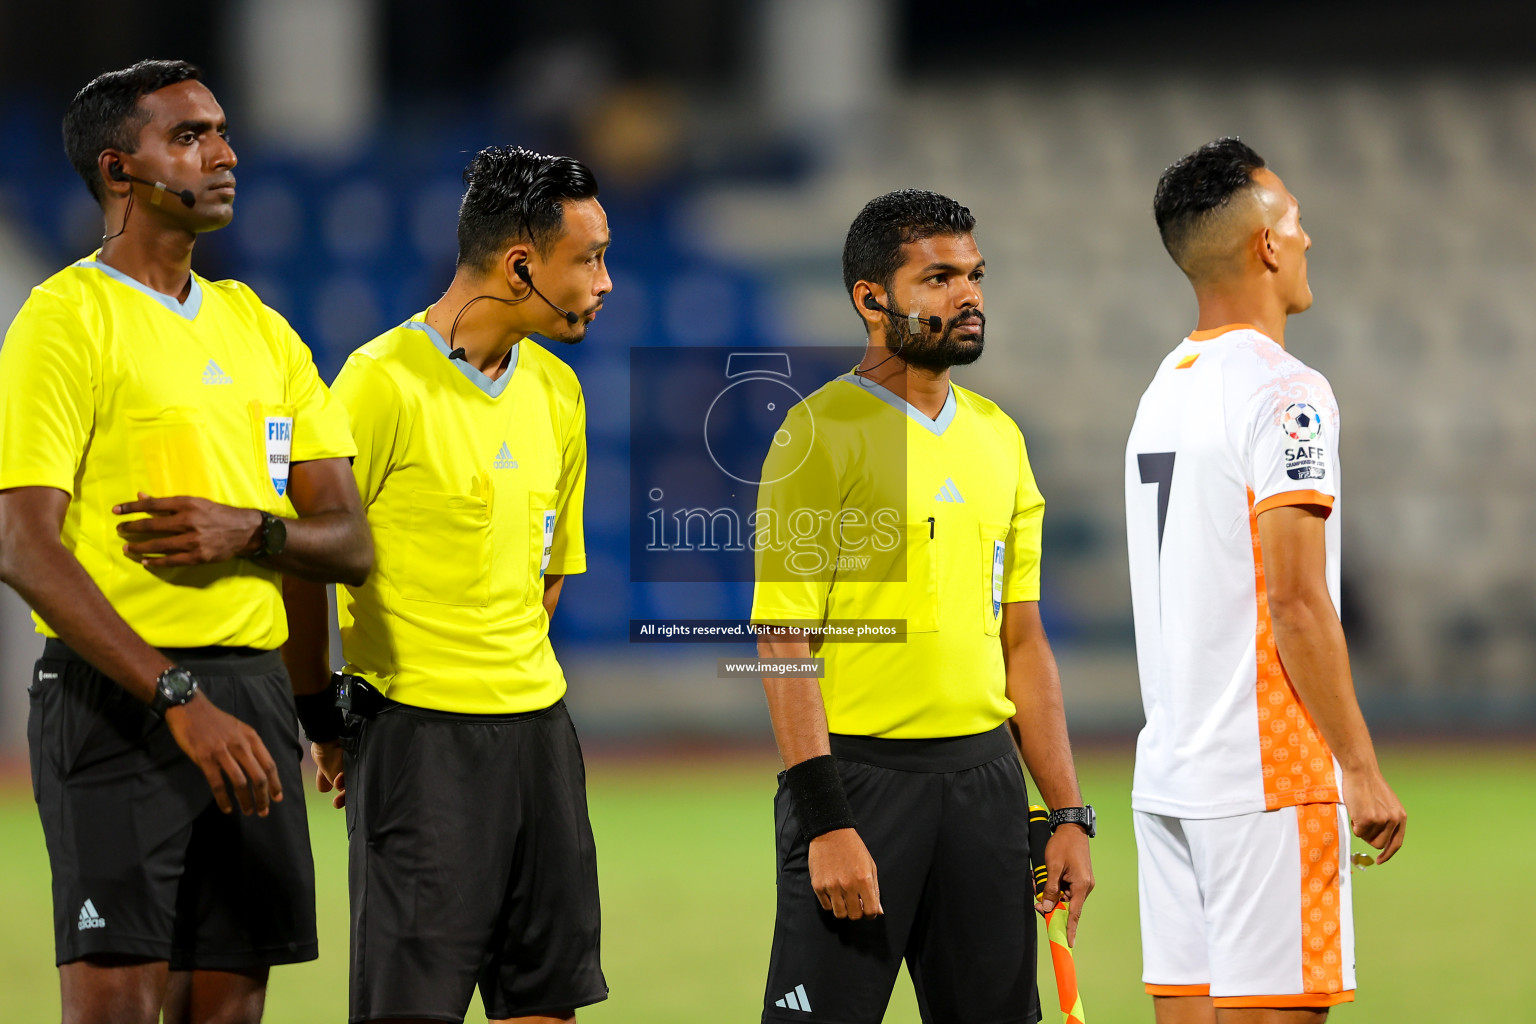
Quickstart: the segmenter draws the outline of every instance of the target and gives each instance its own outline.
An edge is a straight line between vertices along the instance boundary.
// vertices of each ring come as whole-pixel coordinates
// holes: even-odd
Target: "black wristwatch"
[[[287,540],[286,524],[282,519],[264,511],[259,511],[263,521],[260,529],[258,549],[248,557],[257,560],[266,559],[282,554],[285,549]]]
[[[1077,824],[1084,828],[1089,838],[1094,838],[1096,834],[1096,813],[1091,804],[1080,807],[1060,808],[1052,811],[1049,816],[1049,825],[1052,835],[1061,824]]]
[[[194,676],[187,669],[177,666],[172,666],[164,671],[156,680],[156,691],[149,708],[162,719],[170,708],[186,705],[198,693],[200,688]]]

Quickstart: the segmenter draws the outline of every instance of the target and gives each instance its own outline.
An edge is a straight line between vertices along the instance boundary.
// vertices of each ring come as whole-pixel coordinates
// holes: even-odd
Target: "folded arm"
[[[373,545],[353,475],[346,459],[333,458],[296,463],[291,468],[287,493],[299,518],[283,520],[288,537],[283,553],[261,560],[263,564],[291,576],[319,582],[341,582],[360,586],[373,564]],[[143,515],[118,525],[126,555],[156,569],[220,563],[257,554],[264,519],[258,510],[224,505],[201,498],[181,496],[157,497],[141,494],[137,499],[114,507],[114,515]]]

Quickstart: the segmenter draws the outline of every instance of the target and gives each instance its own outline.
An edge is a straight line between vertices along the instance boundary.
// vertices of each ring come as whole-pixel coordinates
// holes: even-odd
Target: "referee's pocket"
[[[35,666],[33,683],[28,687],[29,709],[27,732],[29,759],[35,802],[41,803],[44,747],[48,723],[44,722],[48,711],[49,697],[56,694],[61,672],[60,662],[40,660]]]
[[[488,604],[490,591],[489,508],[484,498],[419,490],[412,493],[409,532],[405,538],[404,575],[398,578],[401,596],[406,599],[455,606],[483,607]]]
[[[133,491],[141,490],[155,497],[187,496],[218,500],[225,496],[215,493],[211,473],[212,457],[208,446],[206,422],[202,410],[190,407],[168,407],[160,409],[126,409],[128,444],[128,467]]]
[[[778,774],[777,785],[773,803],[774,809],[777,861],[780,873],[792,866],[791,861],[798,854],[802,867],[807,851],[796,850],[796,845],[799,840],[800,824],[794,812],[792,797],[787,785],[787,773],[781,770]]]
[[[934,525],[930,520],[902,524],[903,545],[888,551],[873,550],[871,565],[862,572],[864,579],[853,584],[854,589],[861,591],[860,617],[868,620],[891,619],[904,621],[907,633],[930,632],[938,629],[938,599],[937,542],[933,535]]]

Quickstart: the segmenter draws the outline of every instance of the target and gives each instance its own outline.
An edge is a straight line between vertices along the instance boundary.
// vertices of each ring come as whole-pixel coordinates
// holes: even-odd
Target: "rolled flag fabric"
[[[1060,1008],[1063,1015],[1063,1024],[1087,1024],[1081,996],[1078,990],[1073,952],[1067,941],[1067,926],[1070,912],[1069,901],[1063,898],[1045,917],[1047,936],[1053,965]],[[1043,893],[1048,877],[1048,871],[1044,861],[1045,848],[1051,834],[1049,826],[1049,813],[1045,807],[1030,805],[1029,841],[1037,894]]]

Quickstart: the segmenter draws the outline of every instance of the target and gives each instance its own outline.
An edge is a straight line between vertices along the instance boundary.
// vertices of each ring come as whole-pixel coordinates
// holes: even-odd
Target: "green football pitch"
[[[771,758],[743,757],[713,760],[624,760],[595,756],[589,766],[592,817],[597,836],[604,907],[604,965],[612,992],[610,1000],[580,1013],[589,1024],[735,1024],[758,1020],[774,896],[771,807],[775,765]],[[1334,1011],[1340,1023],[1536,1021],[1532,910],[1536,905],[1536,816],[1531,813],[1536,754],[1530,747],[1388,746],[1383,767],[1411,812],[1407,846],[1393,863],[1357,874],[1356,905],[1359,1000]],[[1088,1018],[1095,1024],[1151,1020],[1149,998],[1141,993],[1133,843],[1129,825],[1129,758],[1091,751],[1079,757],[1085,792],[1101,811],[1100,837],[1093,846],[1099,887],[1088,902],[1077,949],[1079,978]],[[18,780],[0,790],[0,1020],[39,1023],[59,1019],[57,977],[53,968],[48,863],[29,790]],[[345,1021],[346,942],[345,835],[342,817],[310,792],[319,895],[321,960],[273,971],[266,1020],[275,1024],[327,1024]],[[910,1024],[918,1019],[910,986],[903,975],[885,1020]],[[1047,1022],[1058,1021],[1048,956],[1043,953],[1040,972]],[[467,1020],[483,1020],[476,1002]]]

